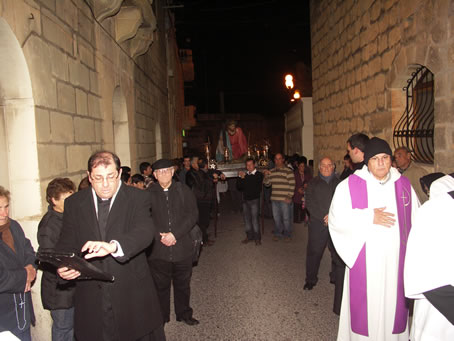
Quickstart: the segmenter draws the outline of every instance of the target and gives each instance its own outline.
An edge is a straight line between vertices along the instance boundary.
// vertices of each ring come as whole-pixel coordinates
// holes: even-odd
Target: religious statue
[[[218,144],[216,151],[216,161],[229,161],[242,160],[248,151],[248,144],[245,136],[241,128],[237,126],[237,122],[233,120],[230,120],[226,122],[225,128],[221,129]]]

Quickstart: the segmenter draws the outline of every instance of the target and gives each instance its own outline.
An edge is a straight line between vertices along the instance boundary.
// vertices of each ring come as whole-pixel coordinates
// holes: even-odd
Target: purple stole
[[[407,326],[408,308],[404,294],[403,273],[404,261],[408,236],[411,226],[411,185],[409,181],[406,177],[402,176],[395,182],[395,189],[398,217],[400,236],[400,243],[398,273],[397,296],[393,334],[399,334],[404,332]],[[350,280],[350,299],[351,327],[353,332],[368,337],[367,289],[366,254],[366,244],[364,244],[357,258],[353,267],[349,270]],[[363,209],[368,208],[367,182],[353,173],[348,179],[348,181],[353,209]]]

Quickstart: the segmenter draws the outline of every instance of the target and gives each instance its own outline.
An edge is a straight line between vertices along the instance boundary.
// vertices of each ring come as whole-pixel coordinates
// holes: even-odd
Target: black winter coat
[[[74,306],[74,295],[75,283],[70,281],[62,282],[56,273],[56,268],[48,263],[41,263],[40,268],[43,272],[41,283],[41,299],[44,308],[49,310],[62,309],[67,309]],[[37,237],[39,245],[38,251],[54,250],[59,239],[63,223],[63,213],[56,212],[50,205],[48,211],[43,217],[39,223]]]
[[[309,211],[311,220],[315,219],[322,223],[324,218],[329,212],[330,205],[336,188],[340,181],[335,175],[331,180],[328,185],[320,176],[315,176],[309,183],[305,193],[306,208]]]
[[[151,211],[153,222],[155,229],[155,237],[149,255],[149,260],[158,259],[171,262],[177,262],[191,257],[193,249],[192,239],[189,233],[198,220],[198,212],[196,200],[194,195],[188,187],[182,183],[173,181],[167,192],[156,182],[147,189],[151,198]],[[171,231],[178,242],[173,246],[168,247],[160,242],[161,237],[159,233],[166,233]]]
[[[134,341],[163,325],[158,296],[148,265],[145,250],[152,243],[155,232],[149,210],[151,205],[148,194],[144,191],[122,184],[111,207],[107,222],[105,241],[118,240],[125,256],[115,258],[111,255],[100,258],[94,258],[90,260],[92,264],[115,276],[115,281],[111,283],[95,280],[76,280],[74,328],[76,339],[86,341],[97,341],[103,339],[102,331],[103,325],[103,300],[107,293],[110,297],[109,302],[111,304],[118,339],[122,341]],[[91,187],[70,195],[65,201],[62,233],[55,249],[70,252],[79,252],[84,244],[89,240],[93,241],[102,240],[98,225],[93,196]]]
[[[198,202],[205,203],[211,203],[214,199],[214,190],[213,179],[209,177],[209,175],[201,169],[197,170],[191,167],[191,168],[186,175],[186,183],[192,190]]]

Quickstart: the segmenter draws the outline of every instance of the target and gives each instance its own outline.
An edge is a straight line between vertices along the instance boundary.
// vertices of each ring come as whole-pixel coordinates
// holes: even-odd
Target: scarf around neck
[[[330,176],[326,177],[321,174],[319,174],[320,178],[326,182],[328,185],[332,179],[333,179],[335,175],[334,171]]]
[[[15,252],[14,244],[14,240],[10,230],[10,219],[8,219],[7,223],[3,224],[5,225],[0,225],[0,236],[3,242],[7,245]]]

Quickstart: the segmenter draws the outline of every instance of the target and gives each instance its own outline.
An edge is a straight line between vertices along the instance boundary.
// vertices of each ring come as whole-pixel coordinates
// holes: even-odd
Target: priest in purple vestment
[[[392,151],[387,142],[374,136],[366,145],[364,156],[364,166],[339,184],[333,198],[329,214],[329,229],[336,250],[347,266],[345,275],[343,296],[337,341],[355,340],[394,341],[408,341],[408,303],[404,295],[403,270],[407,239],[415,212],[419,205],[417,197],[408,179],[391,166]]]

